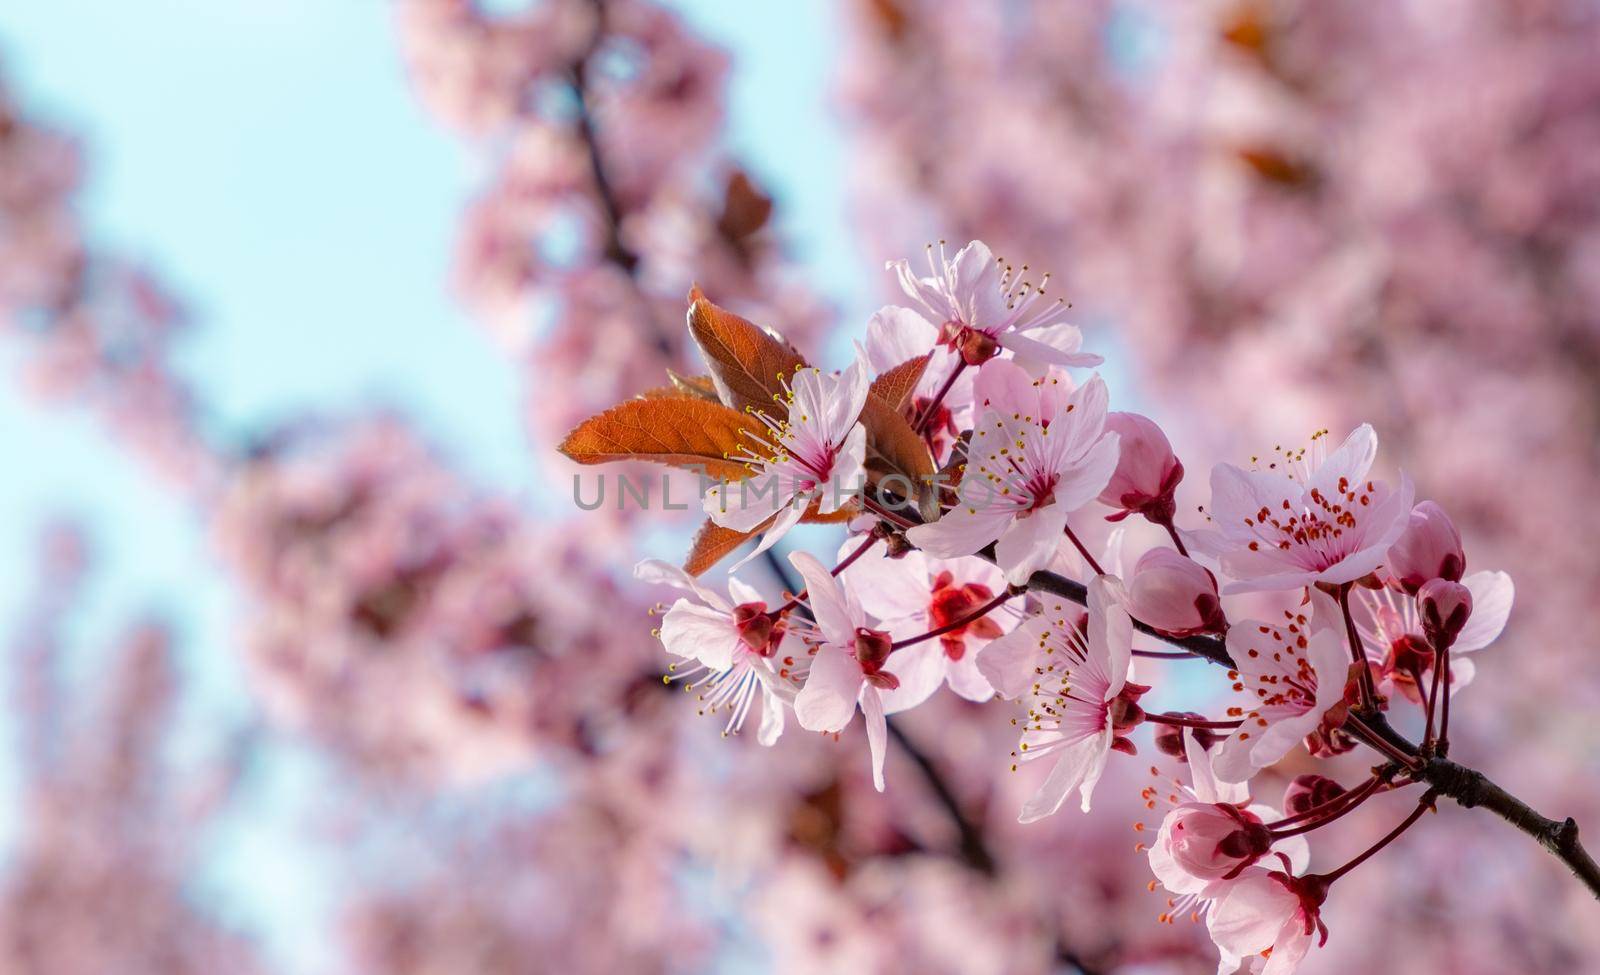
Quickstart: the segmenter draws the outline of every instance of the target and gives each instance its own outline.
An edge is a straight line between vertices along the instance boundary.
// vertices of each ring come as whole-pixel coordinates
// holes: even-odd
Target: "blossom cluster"
[[[1450,698],[1473,677],[1471,654],[1495,640],[1510,613],[1513,585],[1504,572],[1469,572],[1460,534],[1440,505],[1417,499],[1410,478],[1377,473],[1378,434],[1365,424],[1339,439],[1320,429],[1303,448],[1276,447],[1244,466],[1221,463],[1210,474],[1210,501],[1181,524],[1173,496],[1185,472],[1158,423],[1137,414],[1112,411],[1108,388],[1061,303],[1045,295],[1047,278],[1001,260],[977,240],[954,253],[930,247],[928,274],[889,265],[915,306],[886,308],[872,318],[852,366],[833,374],[810,365],[779,338],[693,294],[688,319],[711,368],[704,382],[647,394],[578,426],[562,449],[589,464],[629,457],[733,471],[703,496],[708,523],[685,570],[650,559],[636,575],[681,590],[655,631],[674,662],[666,680],[681,680],[733,735],[759,706],[759,742],[771,746],[790,727],[837,736],[861,713],[875,786],[882,791],[890,717],[926,704],[944,685],[968,701],[1016,701],[1019,733],[1009,764],[1048,767],[1019,810],[1023,824],[1057,814],[1070,798],[1085,811],[1110,763],[1138,752],[1141,726],[1154,728],[1153,748],[1187,766],[1189,783],[1147,787],[1147,808],[1169,807],[1145,849],[1156,880],[1173,895],[1164,917],[1203,917],[1225,967],[1249,958],[1269,973],[1289,972],[1328,933],[1320,911],[1332,885],[1412,825],[1438,796],[1429,788],[1398,828],[1339,868],[1310,873],[1307,835],[1342,819],[1370,799],[1423,781],[1421,757],[1448,753]],[[724,595],[695,576],[744,543],[779,570],[774,544],[804,520],[847,522],[849,534],[831,568],[806,550],[788,555],[799,589],[775,606],[735,576]],[[1215,717],[1150,707],[1145,695],[1169,693],[1135,661],[1143,656],[1223,663],[1233,697]],[[1252,780],[1300,748],[1322,760],[1365,746],[1378,760],[1364,781],[1340,784],[1333,770],[1298,775],[1276,806],[1251,795]],[[1124,568],[1127,534],[1119,527],[1098,556],[1084,540],[1091,525],[1136,516],[1163,536]],[[1421,750],[1396,745],[1386,714],[1406,707],[1424,728]],[[651,435],[629,441],[619,432],[650,418]],[[723,542],[706,558],[704,537],[720,530]],[[1143,649],[1146,638],[1173,643],[1176,652]],[[703,426],[691,435],[678,425],[693,415]]]

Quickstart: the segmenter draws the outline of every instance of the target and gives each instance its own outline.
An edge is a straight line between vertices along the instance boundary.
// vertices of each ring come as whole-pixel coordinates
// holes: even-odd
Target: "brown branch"
[[[1563,862],[1594,896],[1600,900],[1600,867],[1580,842],[1578,826],[1571,817],[1559,821],[1545,817],[1479,772],[1444,758],[1436,757],[1429,760],[1421,775],[1439,794],[1452,798],[1465,809],[1479,807],[1489,810],[1534,839],[1549,852]]]

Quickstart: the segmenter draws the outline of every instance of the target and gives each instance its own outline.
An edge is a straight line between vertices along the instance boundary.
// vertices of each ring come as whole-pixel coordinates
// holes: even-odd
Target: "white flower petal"
[[[805,730],[833,733],[840,731],[848,724],[855,711],[862,684],[862,673],[854,658],[838,647],[824,645],[813,658],[807,681],[796,696],[794,707],[797,720]]]
[[[1507,622],[1515,596],[1514,582],[1507,573],[1498,571],[1482,571],[1467,575],[1462,581],[1472,596],[1472,612],[1467,622],[1458,635],[1452,649],[1463,653],[1477,650],[1487,646],[1499,636]]]

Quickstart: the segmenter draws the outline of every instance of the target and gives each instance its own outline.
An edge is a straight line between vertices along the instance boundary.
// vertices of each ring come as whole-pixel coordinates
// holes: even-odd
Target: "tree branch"
[[[1549,852],[1564,863],[1594,896],[1600,900],[1600,867],[1580,842],[1578,826],[1571,817],[1558,821],[1545,817],[1479,772],[1444,758],[1435,757],[1429,760],[1421,775],[1440,795],[1448,796],[1465,808],[1483,807],[1534,839]]]

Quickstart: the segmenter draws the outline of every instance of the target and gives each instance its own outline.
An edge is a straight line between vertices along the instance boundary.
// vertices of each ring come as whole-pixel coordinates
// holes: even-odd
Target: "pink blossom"
[[[695,663],[685,671],[672,664],[672,679],[689,682],[683,686],[698,692],[703,712],[727,712],[724,734],[738,734],[758,691],[764,703],[757,741],[770,747],[783,732],[785,707],[792,705],[810,658],[793,645],[784,623],[770,616],[759,592],[734,577],[728,579],[728,599],[705,587],[681,569],[659,560],[645,560],[636,567],[634,576],[644,582],[670,585],[691,592],[700,602],[681,597],[664,613],[658,633],[667,652]]]
[[[1043,275],[1036,285],[1023,277],[1028,271],[1027,265],[1018,270],[996,258],[983,242],[974,240],[961,249],[953,259],[947,258],[941,242],[938,260],[928,248],[929,277],[918,277],[905,260],[888,262],[902,289],[932,317],[928,320],[939,328],[940,338],[969,365],[982,364],[1004,347],[1027,359],[1062,366],[1095,366],[1104,360],[1098,355],[1080,352],[1081,332],[1064,322],[1065,300],[1045,298],[1044,290],[1050,275]]]
[[[1169,548],[1157,547],[1149,550],[1138,560],[1129,584],[1130,610],[1135,618],[1168,633],[1180,636],[1206,632],[1222,633],[1228,628],[1220,603],[1215,577],[1205,567]]]
[[[863,352],[859,352],[856,361],[840,375],[829,375],[816,368],[801,368],[786,385],[786,415],[778,420],[758,411],[756,415],[769,430],[766,436],[749,435],[754,442],[743,456],[753,478],[709,488],[703,500],[704,510],[717,524],[740,531],[753,531],[772,520],[759,545],[734,567],[743,565],[771,547],[799,521],[813,502],[824,515],[839,509],[864,480],[865,430],[858,422],[870,386]]]
[[[1328,889],[1317,877],[1300,878],[1283,871],[1254,867],[1229,885],[1228,889],[1218,897],[1207,918],[1208,931],[1222,953],[1224,965],[1252,955],[1265,955],[1266,962],[1259,975],[1290,975],[1312,947],[1313,935],[1319,945],[1327,942],[1327,928],[1320,918],[1320,908]]]
[[[1387,560],[1388,569],[1408,592],[1415,593],[1427,581],[1437,578],[1459,583],[1464,572],[1465,560],[1460,534],[1451,520],[1439,505],[1430,500],[1419,502],[1412,510],[1405,529],[1389,550]]]
[[[1379,690],[1386,693],[1396,690],[1417,704],[1422,702],[1422,690],[1417,687],[1416,674],[1426,673],[1433,665],[1433,652],[1424,632],[1424,623],[1416,598],[1405,593],[1395,582],[1379,590],[1359,588],[1354,591],[1352,613],[1365,654],[1379,680]],[[1496,571],[1481,571],[1467,575],[1461,582],[1470,595],[1472,609],[1470,617],[1450,645],[1450,685],[1453,693],[1470,684],[1475,676],[1476,665],[1468,655],[1489,645],[1500,635],[1508,619],[1515,596],[1515,587],[1510,575]]]
[[[1049,563],[1061,541],[1069,514],[1096,498],[1117,464],[1118,437],[1103,432],[1107,398],[1105,386],[1098,376],[1067,395],[1061,388],[1061,377],[1052,374],[1036,381],[1012,361],[994,360],[984,365],[974,386],[980,413],[969,449],[969,458],[955,506],[937,522],[909,529],[907,537],[926,552],[945,559],[974,554],[996,540],[997,560],[1009,581],[1019,584]]]
[[[864,608],[899,639],[917,636],[956,622],[982,607],[1007,589],[1004,576],[996,566],[974,556],[944,561],[913,550],[896,559],[887,557],[883,543],[877,543],[840,575],[858,595]],[[974,622],[894,652],[886,666],[900,681],[899,686],[884,693],[886,712],[892,714],[923,702],[945,681],[955,693],[968,700],[983,703],[995,692],[978,668],[981,649],[1017,625],[1018,611],[1003,604]],[[852,538],[845,543],[841,557],[860,543]]]
[[[1175,511],[1174,494],[1184,472],[1165,434],[1157,424],[1140,414],[1125,412],[1110,412],[1106,419],[1106,428],[1119,436],[1121,447],[1116,471],[1098,498],[1102,503],[1119,510],[1109,520],[1119,520],[1134,512],[1143,513],[1158,523],[1170,522]]]
[[[1282,854],[1297,873],[1309,863],[1309,846],[1303,835],[1274,839],[1263,824],[1281,819],[1279,811],[1264,804],[1252,804],[1245,784],[1220,781],[1213,772],[1211,755],[1188,729],[1183,729],[1183,748],[1193,783],[1174,796],[1155,788],[1147,793],[1172,803],[1147,854],[1151,869],[1163,886],[1186,899],[1188,911],[1202,913],[1247,869],[1266,856]]]
[[[1031,822],[1057,812],[1073,788],[1080,790],[1083,811],[1089,811],[1092,792],[1104,770],[1110,751],[1119,745],[1120,733],[1115,706],[1130,686],[1132,626],[1119,580],[1101,575],[1090,582],[1087,625],[1080,631],[1075,612],[1057,599],[1047,600],[1041,611],[986,648],[979,660],[979,669],[999,694],[1009,699],[1029,698],[1019,750],[1023,762],[1055,757],[1047,779],[1024,805],[1018,821]]]
[[[1325,722],[1340,723],[1349,662],[1338,610],[1330,598],[1315,590],[1315,618],[1310,620],[1303,614],[1286,611],[1280,623],[1246,619],[1235,622],[1227,633],[1226,646],[1237,667],[1236,689],[1243,690],[1250,704],[1229,710],[1245,722],[1215,749],[1214,765],[1218,779],[1229,782],[1246,782],[1255,772],[1277,762],[1308,735],[1320,729]]]
[[[871,754],[874,783],[879,792],[884,790],[883,768],[887,731],[883,693],[898,686],[898,679],[884,668],[890,656],[890,635],[868,627],[867,618],[855,593],[845,587],[813,556],[805,552],[793,552],[789,558],[806,583],[808,602],[815,615],[818,640],[807,678],[793,705],[798,721],[807,730],[837,733],[849,723],[859,704],[865,723]]]
[[[1470,590],[1465,585],[1440,578],[1434,578],[1423,584],[1417,595],[1417,599],[1424,625],[1424,633],[1435,647],[1449,646],[1467,622],[1472,612],[1472,598]]]
[[[1303,451],[1289,451],[1263,469],[1247,471],[1230,464],[1219,464],[1212,473],[1211,529],[1194,532],[1190,537],[1203,553],[1219,558],[1223,571],[1235,580],[1223,589],[1225,593],[1291,589],[1322,582],[1338,584],[1352,581],[1377,569],[1406,525],[1412,498],[1412,483],[1403,475],[1398,492],[1367,478],[1377,450],[1377,437],[1369,424],[1357,428],[1335,452],[1325,458],[1316,456],[1326,437],[1314,436],[1310,461]]]

